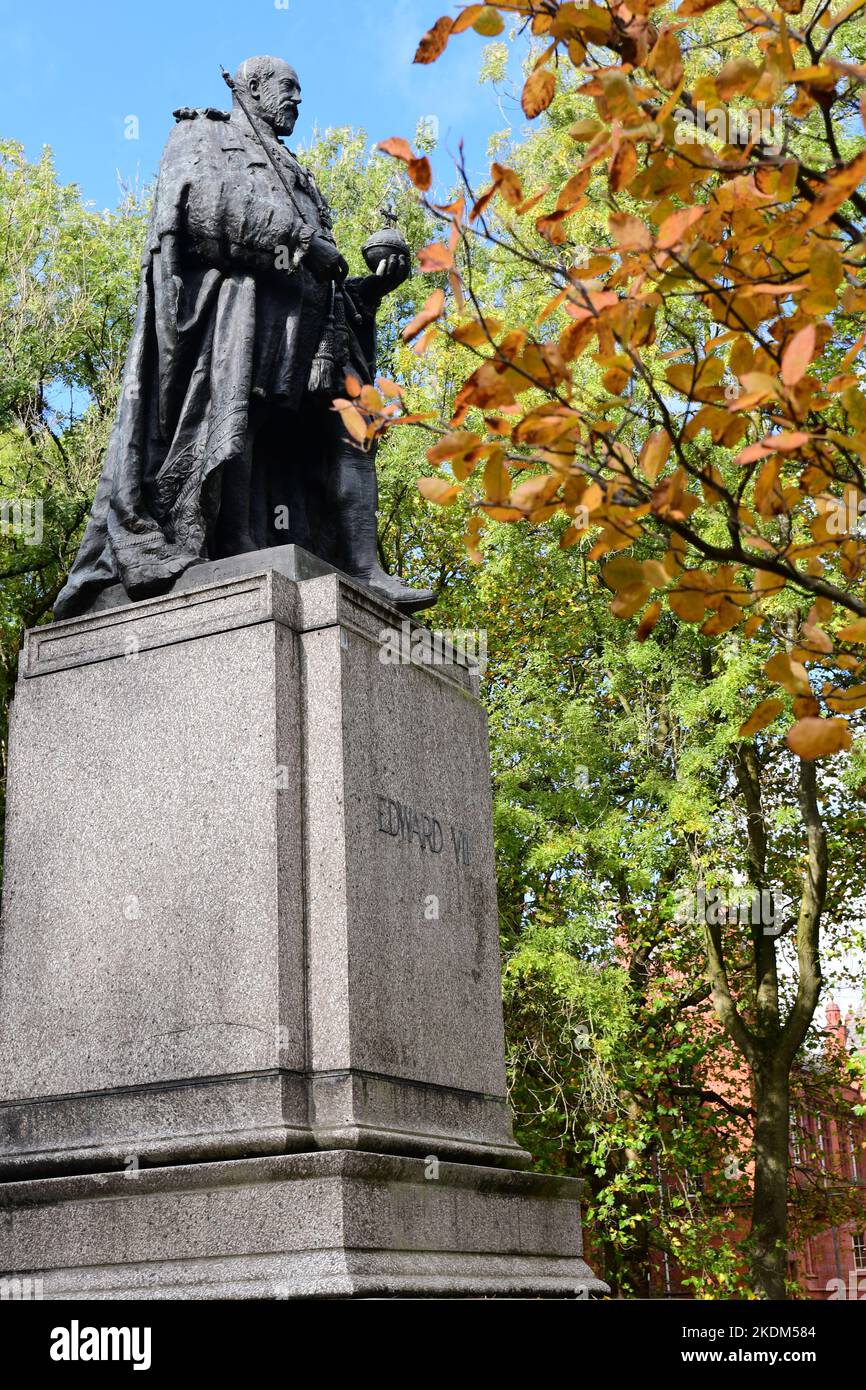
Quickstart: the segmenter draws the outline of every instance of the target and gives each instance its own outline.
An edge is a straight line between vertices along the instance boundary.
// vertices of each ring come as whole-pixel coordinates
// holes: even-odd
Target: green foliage
[[[112,214],[100,214],[83,204],[77,187],[58,183],[49,151],[30,164],[18,144],[0,141],[0,225],[3,229],[3,253],[0,268],[0,500],[5,506],[0,548],[0,722],[4,774],[6,711],[13,690],[22,630],[45,620],[62,585],[91,502],[115,405],[133,314],[146,209],[129,198]],[[25,528],[13,522],[29,515]]]

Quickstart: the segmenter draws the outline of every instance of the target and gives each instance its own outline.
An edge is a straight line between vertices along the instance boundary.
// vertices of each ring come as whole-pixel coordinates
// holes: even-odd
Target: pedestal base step
[[[577,1180],[453,1163],[344,1150],[12,1183],[0,1186],[0,1277],[31,1281],[45,1299],[262,1299],[413,1296],[589,1298],[607,1291],[583,1261]]]

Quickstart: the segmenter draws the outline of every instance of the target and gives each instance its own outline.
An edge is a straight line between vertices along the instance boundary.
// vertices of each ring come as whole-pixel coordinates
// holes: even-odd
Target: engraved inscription
[[[457,865],[468,865],[470,860],[469,834],[459,826],[448,825],[448,840],[439,819],[408,804],[380,795],[377,798],[377,820],[378,830],[408,844],[414,840],[423,850],[439,856],[448,844]]]

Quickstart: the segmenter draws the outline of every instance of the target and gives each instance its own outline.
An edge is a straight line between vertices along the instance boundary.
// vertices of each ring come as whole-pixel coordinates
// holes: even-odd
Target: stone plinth
[[[597,1287],[582,1260],[576,1182],[508,1171],[528,1158],[514,1142],[506,1095],[487,736],[473,664],[452,649],[412,654],[401,616],[349,581],[288,549],[204,567],[161,598],[117,605],[27,633],[12,712],[0,1015],[0,1273],[42,1278],[47,1297],[363,1296],[384,1293],[575,1293]]]
[[[27,636],[13,708],[0,1017],[0,1172],[51,1173],[109,1166],[344,1147],[519,1162],[506,1104],[485,718],[467,665],[383,664],[381,634],[401,619],[358,587],[333,574],[296,582],[271,568],[33,630]]]

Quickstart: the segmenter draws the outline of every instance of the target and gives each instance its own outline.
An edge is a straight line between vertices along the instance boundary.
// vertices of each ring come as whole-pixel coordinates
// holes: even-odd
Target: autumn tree
[[[666,611],[720,648],[744,641],[759,659],[743,686],[755,708],[744,721],[733,776],[746,819],[748,875],[756,890],[767,885],[768,824],[762,770],[783,722],[802,845],[795,917],[796,989],[786,1000],[777,938],[758,925],[747,938],[753,992],[742,995],[733,981],[743,943],[718,920],[705,922],[707,978],[719,1018],[750,1068],[756,1112],[753,1281],[766,1297],[784,1296],[790,1078],[822,988],[818,931],[828,892],[826,805],[835,771],[818,776],[819,761],[850,751],[866,700],[863,513],[866,509],[866,399],[861,382],[866,211],[861,3],[788,0],[776,11],[719,0],[684,0],[675,11],[647,0],[630,5],[514,0],[441,17],[420,43],[416,62],[434,62],[462,30],[529,38],[522,112],[569,131],[570,152],[543,181],[525,184],[518,155],[493,162],[489,185],[478,190],[461,166],[459,195],[446,205],[429,200],[430,167],[398,137],[384,142],[446,232],[420,253],[420,269],[443,278],[405,333],[423,355],[443,333],[466,353],[468,363],[450,411],[409,414],[408,423],[439,434],[426,453],[434,474],[418,480],[422,495],[447,507],[465,492],[473,504],[466,535],[469,553],[480,559],[489,524],[557,526],[560,547],[583,546],[614,595],[610,610],[646,640]],[[522,269],[538,288],[532,315],[510,320],[481,291],[474,270],[484,249]],[[372,439],[400,424],[394,407],[352,393],[344,401],[359,439]],[[587,208],[601,225],[590,247],[571,233]]]

